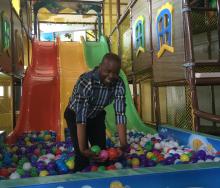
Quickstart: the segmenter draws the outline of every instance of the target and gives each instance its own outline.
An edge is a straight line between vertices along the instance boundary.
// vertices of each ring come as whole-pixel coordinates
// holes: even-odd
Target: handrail
[[[220,115],[216,115],[206,112],[198,110],[196,110],[195,109],[194,114],[199,117],[207,120],[212,121],[219,123],[220,123]]]

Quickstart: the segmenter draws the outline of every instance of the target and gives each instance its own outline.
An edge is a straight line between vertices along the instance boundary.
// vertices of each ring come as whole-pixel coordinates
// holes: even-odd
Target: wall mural
[[[145,37],[144,37],[145,35],[144,18],[143,16],[139,16],[135,22],[135,36],[134,34],[135,38],[135,48],[137,51],[136,50],[136,55],[137,57],[140,52],[144,52],[145,50],[144,51],[145,45]]]
[[[156,19],[156,25],[158,50],[157,57],[160,58],[164,53],[166,51],[173,53],[174,53],[174,48],[172,42],[172,38],[173,16],[173,5],[169,4],[171,3],[167,3],[161,7],[158,11]]]

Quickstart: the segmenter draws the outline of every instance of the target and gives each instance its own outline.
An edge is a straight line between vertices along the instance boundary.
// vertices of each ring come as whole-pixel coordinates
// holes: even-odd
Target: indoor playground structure
[[[220,116],[219,112],[220,58],[220,44],[219,40],[220,32],[220,0],[191,1],[187,0],[112,0],[100,1],[18,0],[1,0],[0,5],[0,160],[0,187],[71,188],[142,188],[146,187],[157,188],[186,188],[190,187],[213,188],[219,188],[220,184],[219,176],[220,172],[220,143],[219,130]],[[119,140],[115,122],[115,114],[113,103],[106,107],[106,149],[102,151],[98,145],[91,146],[91,151],[99,155],[100,161],[90,161],[89,165],[80,172],[74,173],[74,150],[64,117],[64,112],[75,85],[80,75],[100,65],[103,56],[110,51],[117,54],[122,58],[122,68],[120,72],[120,76],[125,84],[126,92],[127,137],[128,147],[125,156],[119,148]]]

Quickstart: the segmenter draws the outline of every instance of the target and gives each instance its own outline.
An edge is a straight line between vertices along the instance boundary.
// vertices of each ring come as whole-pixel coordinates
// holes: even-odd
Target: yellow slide
[[[64,118],[64,112],[67,105],[70,97],[72,93],[72,90],[77,80],[81,74],[89,70],[85,62],[83,51],[83,46],[81,43],[77,42],[59,42],[59,52],[60,72],[60,90],[61,112],[61,116],[60,121],[61,119],[61,140],[64,140],[64,128],[66,128],[66,122]]]

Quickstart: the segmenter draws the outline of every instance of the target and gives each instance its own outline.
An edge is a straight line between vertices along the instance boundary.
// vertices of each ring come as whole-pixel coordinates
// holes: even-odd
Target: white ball
[[[93,188],[89,185],[85,185],[80,188]]]
[[[206,161],[202,160],[198,160],[197,163],[204,163]]]
[[[176,152],[176,151],[172,149],[168,152],[171,154],[175,154]]]
[[[142,141],[141,140],[140,144],[143,148],[146,142]]]
[[[23,170],[28,171],[32,168],[31,163],[29,162],[25,162],[23,165]]]
[[[155,143],[154,148],[160,150],[161,148],[161,144],[159,143]]]
[[[18,179],[22,176],[19,175],[19,173],[17,173],[16,171],[14,172],[10,175],[9,179]]]
[[[139,138],[136,138],[134,139],[136,143],[139,142]]]
[[[174,162],[174,164],[176,164],[180,162],[179,158],[178,160],[177,158]]]
[[[213,160],[209,159],[208,159],[204,162],[213,162]]]
[[[130,142],[133,143],[134,142],[134,138],[132,138],[134,137],[130,138]]]
[[[115,165],[116,169],[122,169],[123,167],[121,163],[119,162],[117,162],[113,165]]]
[[[61,150],[62,151],[66,150],[65,149],[65,147],[62,146],[58,148]]]
[[[55,159],[55,155],[54,155],[50,153],[49,152],[46,156],[47,158],[51,160]]]
[[[220,162],[220,157],[215,157],[214,160],[214,162]]]

